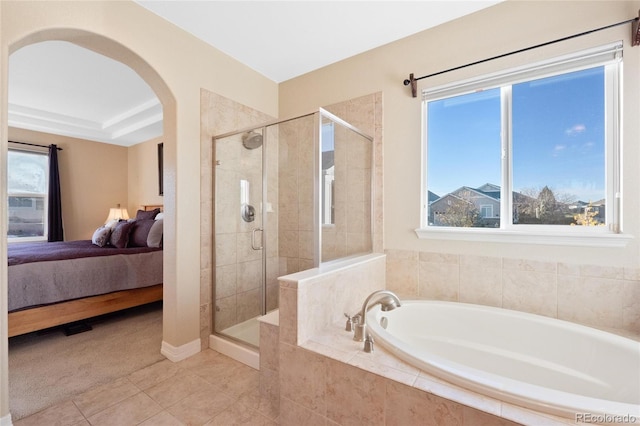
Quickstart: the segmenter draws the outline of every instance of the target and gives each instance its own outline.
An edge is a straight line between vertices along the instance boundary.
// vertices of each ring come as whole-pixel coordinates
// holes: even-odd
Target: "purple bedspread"
[[[91,240],[79,240],[75,241],[52,242],[16,243],[8,244],[8,266],[35,262],[73,259],[89,257],[107,256],[121,254],[129,254],[144,253],[163,250],[161,248],[141,247],[133,247],[120,249],[113,247],[100,247],[92,244]]]

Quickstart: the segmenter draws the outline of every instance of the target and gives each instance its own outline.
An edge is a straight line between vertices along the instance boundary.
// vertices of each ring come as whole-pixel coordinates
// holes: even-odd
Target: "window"
[[[9,149],[8,154],[8,241],[30,241],[45,240],[47,233],[47,220],[48,156],[46,152],[39,152]]]
[[[322,132],[321,136],[322,174],[321,179],[322,215],[321,220],[322,225],[331,225],[335,224],[335,208],[334,204],[335,196],[335,153],[334,130],[334,123],[331,122],[322,124]]]
[[[424,158],[423,163],[423,207],[421,237],[427,230],[468,232],[470,228],[488,228],[504,232],[597,234],[618,232],[619,226],[619,156],[618,152],[619,102],[622,44],[618,43],[533,65],[423,91]]]

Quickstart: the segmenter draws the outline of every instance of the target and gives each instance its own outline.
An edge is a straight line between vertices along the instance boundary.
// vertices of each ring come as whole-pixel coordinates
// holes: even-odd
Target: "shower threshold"
[[[259,336],[260,338],[258,317],[255,317],[225,329],[220,332],[222,334],[236,339],[256,347],[259,347]]]
[[[209,336],[209,347],[244,364],[259,371],[259,354],[258,350],[259,342],[259,323],[256,317],[220,331],[219,335],[213,334]]]

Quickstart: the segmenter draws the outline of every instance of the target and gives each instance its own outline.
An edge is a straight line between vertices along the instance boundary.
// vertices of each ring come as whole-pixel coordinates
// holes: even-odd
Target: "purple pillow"
[[[157,214],[160,213],[160,208],[156,208],[156,209],[150,211],[138,210],[136,216],[135,221],[141,220],[149,220],[154,219]]]
[[[133,222],[134,225],[131,232],[129,239],[129,247],[147,247],[147,239],[151,228],[156,221],[152,219],[147,219],[145,220],[137,220]]]
[[[129,236],[135,222],[121,221],[116,225],[111,234],[110,239],[110,245],[111,245],[117,248],[127,248],[129,241]]]

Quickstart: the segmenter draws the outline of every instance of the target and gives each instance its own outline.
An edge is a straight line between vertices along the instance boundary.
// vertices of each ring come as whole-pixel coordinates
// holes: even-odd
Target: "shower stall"
[[[252,348],[259,347],[259,324],[257,318],[278,308],[278,277],[311,268],[339,259],[372,251],[372,199],[373,139],[342,119],[320,108],[312,113],[285,120],[277,121],[213,137],[214,239],[213,262],[215,266],[213,330],[214,334]]]

